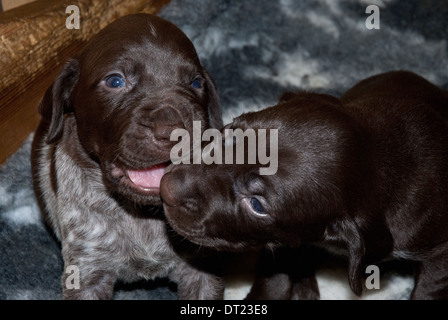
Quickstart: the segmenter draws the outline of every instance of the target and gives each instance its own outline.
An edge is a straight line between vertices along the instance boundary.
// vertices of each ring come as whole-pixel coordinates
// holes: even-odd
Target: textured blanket
[[[401,69],[414,71],[440,86],[448,89],[448,2],[443,0],[422,1],[364,0],[173,0],[159,15],[178,25],[193,41],[203,63],[214,78],[220,91],[225,123],[245,111],[261,109],[274,104],[282,91],[304,89],[339,95],[359,80],[380,72]],[[43,223],[32,190],[29,158],[31,137],[24,144],[0,169],[0,299],[60,299],[62,264],[60,245]],[[365,290],[362,299],[408,299],[413,285],[412,277],[407,267],[400,264],[381,269],[380,289]],[[129,284],[117,283],[115,299],[177,299],[175,285],[164,279]],[[350,292],[343,265],[319,269],[317,275],[322,299],[358,299]],[[242,298],[250,287],[250,279],[240,276],[237,280],[229,282],[226,298]]]

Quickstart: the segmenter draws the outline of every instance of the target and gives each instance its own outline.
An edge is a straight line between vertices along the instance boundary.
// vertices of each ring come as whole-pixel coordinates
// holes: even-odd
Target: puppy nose
[[[195,186],[195,180],[184,170],[183,165],[175,165],[171,170],[164,175],[160,184],[160,194],[162,199],[165,204],[171,207],[181,207],[193,210],[198,207],[197,203],[198,201]]]
[[[170,137],[173,130],[178,129],[185,129],[180,113],[176,109],[166,106],[168,107],[162,107],[157,110],[153,113],[151,117],[153,122],[152,129],[155,141],[156,144],[165,149],[171,149],[178,141],[170,141]]]
[[[170,179],[170,173],[166,173],[163,177],[161,183],[160,189],[160,193],[161,197],[165,204],[174,207],[179,205],[179,201],[177,199],[174,194],[174,189],[172,183]]]
[[[156,123],[153,130],[154,137],[158,145],[164,148],[171,149],[174,145],[178,143],[178,141],[170,141],[171,132],[175,130],[176,129],[184,129],[184,127],[183,123],[179,122],[175,123]]]

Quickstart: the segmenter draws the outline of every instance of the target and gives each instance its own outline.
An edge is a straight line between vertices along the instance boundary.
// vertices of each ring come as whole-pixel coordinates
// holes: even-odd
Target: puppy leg
[[[104,300],[112,298],[114,285],[116,281],[116,276],[111,272],[102,271],[98,270],[88,273],[86,268],[79,268],[79,287],[77,287],[73,281],[73,276],[78,276],[75,274],[71,274],[64,271],[62,276],[63,298],[65,300]]]
[[[183,263],[174,270],[170,276],[173,281],[177,282],[178,298],[181,300],[222,300],[224,295],[224,282],[223,277],[196,268],[186,262]]]
[[[251,289],[245,300],[287,300],[291,299],[292,280],[291,279],[287,261],[287,256],[290,256],[290,248],[282,248],[273,251],[265,250],[261,255],[258,264],[256,277]]]
[[[436,257],[421,263],[417,272],[415,285],[410,299],[421,300],[448,299],[448,249],[446,249]]]
[[[269,276],[257,276],[251,290],[245,299],[246,300],[291,300],[291,294],[292,282],[289,275],[284,273],[275,273]]]
[[[319,298],[319,292],[316,278],[314,273],[316,260],[316,256],[317,250],[303,246],[296,249],[286,247],[278,249],[272,252],[267,252],[261,257],[257,274],[254,284],[250,292],[246,298],[248,300],[256,300],[260,299],[267,300],[314,300]]]
[[[306,272],[309,273],[305,276],[302,275],[300,278],[293,282],[293,286],[291,289],[291,300],[319,300],[320,296],[317,280],[313,269],[312,273],[309,271]]]
[[[90,243],[84,239],[78,238],[71,242],[67,240],[62,242],[62,253],[64,261],[64,269],[62,277],[63,299],[76,300],[99,300],[112,299],[114,286],[117,278],[116,270],[117,266],[111,258],[112,254],[99,247],[90,246],[86,247],[85,243]]]

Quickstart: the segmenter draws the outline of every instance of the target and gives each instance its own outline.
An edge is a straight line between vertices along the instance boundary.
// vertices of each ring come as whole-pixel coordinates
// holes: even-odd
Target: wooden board
[[[1,0],[0,3],[0,11],[5,11],[10,10],[12,9],[37,0]]]
[[[170,0],[98,0],[94,1],[86,0],[41,0],[11,10],[0,14],[0,69],[2,73],[0,80],[0,164],[18,149],[26,137],[36,128],[39,118],[37,111],[38,104],[46,89],[53,81],[67,59],[76,54],[93,35],[120,16],[138,12],[156,13]],[[81,20],[80,29],[66,29],[66,20],[69,15],[66,11],[66,7],[74,4],[79,7]]]

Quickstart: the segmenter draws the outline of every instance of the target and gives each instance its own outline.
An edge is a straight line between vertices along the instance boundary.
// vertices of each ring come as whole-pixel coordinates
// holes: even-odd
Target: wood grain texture
[[[5,11],[10,10],[14,8],[37,0],[2,0],[0,1],[1,9],[0,11]]]

